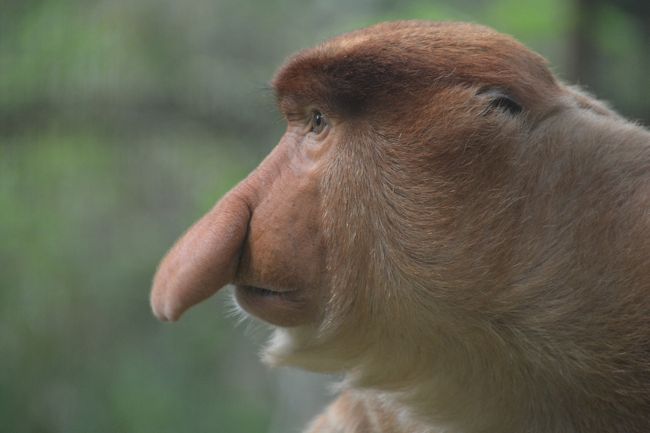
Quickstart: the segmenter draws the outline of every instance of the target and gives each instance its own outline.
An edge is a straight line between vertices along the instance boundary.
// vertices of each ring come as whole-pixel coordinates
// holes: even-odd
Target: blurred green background
[[[384,20],[410,18],[466,20],[486,24],[517,37],[547,57],[561,78],[583,85],[625,115],[647,125],[650,120],[650,11],[649,1],[481,0],[431,1],[407,0],[249,1],[235,0],[0,0],[0,431],[9,433],[166,432],[296,432],[330,398],[323,379],[305,373],[268,370],[259,364],[256,353],[267,332],[260,324],[235,325],[225,292],[194,309],[176,325],[155,322],[148,308],[148,289],[156,264],[176,237],[261,160],[281,136],[283,125],[266,82],[287,55],[332,35]]]

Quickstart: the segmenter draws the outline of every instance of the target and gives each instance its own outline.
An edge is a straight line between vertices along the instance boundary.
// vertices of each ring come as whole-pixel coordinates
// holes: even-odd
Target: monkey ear
[[[519,114],[523,109],[522,105],[512,96],[502,89],[496,88],[487,88],[479,91],[478,95],[486,99],[487,101],[486,107],[483,113],[485,115],[494,110],[499,110],[508,113],[513,116]]]

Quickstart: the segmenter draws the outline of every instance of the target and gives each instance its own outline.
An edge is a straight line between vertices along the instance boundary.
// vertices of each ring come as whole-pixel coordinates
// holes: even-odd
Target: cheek
[[[395,228],[390,229],[389,221],[385,217],[386,195],[380,191],[381,179],[378,171],[379,163],[374,162],[371,155],[359,152],[358,149],[343,149],[331,163],[323,179],[323,203],[324,215],[322,229],[328,248],[335,253],[328,255],[326,265],[328,269],[333,270],[330,283],[333,288],[333,295],[330,303],[333,309],[347,311],[351,304],[363,308],[376,300],[376,294],[371,293],[373,288],[383,284],[385,275],[392,273],[385,256],[389,250],[387,242],[394,234]]]

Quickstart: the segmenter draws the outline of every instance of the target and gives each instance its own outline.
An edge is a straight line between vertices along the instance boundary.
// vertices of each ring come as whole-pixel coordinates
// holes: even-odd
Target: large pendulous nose
[[[163,259],[155,275],[151,295],[151,305],[155,316],[164,321],[176,321],[185,310],[211,296],[233,279],[238,266],[241,251],[246,235],[251,213],[249,202],[241,192],[241,188],[235,188],[224,197],[205,215],[198,221],[180,238]]]

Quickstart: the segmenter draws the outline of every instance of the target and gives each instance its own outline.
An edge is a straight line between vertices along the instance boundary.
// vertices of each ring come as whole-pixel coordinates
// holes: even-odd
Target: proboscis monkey
[[[542,58],[509,37],[479,25],[408,21],[381,24],[335,38],[292,57],[272,80],[279,106],[288,124],[285,135],[263,163],[188,230],[162,261],[154,280],[151,300],[155,314],[162,320],[177,320],[185,310],[232,283],[239,306],[276,329],[263,357],[270,364],[345,374],[345,391],[307,430],[312,433],[650,433],[650,132],[622,118],[601,103],[554,78]]]

